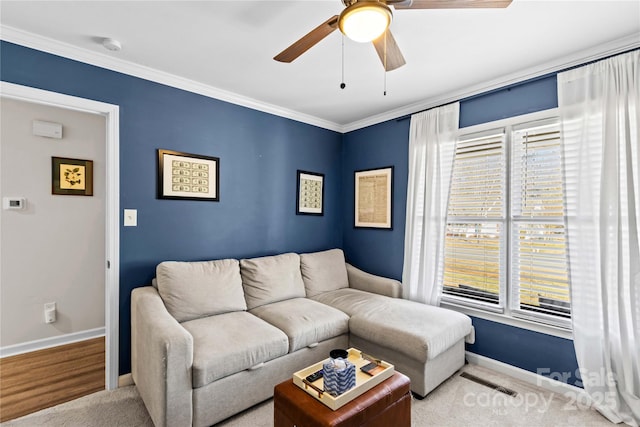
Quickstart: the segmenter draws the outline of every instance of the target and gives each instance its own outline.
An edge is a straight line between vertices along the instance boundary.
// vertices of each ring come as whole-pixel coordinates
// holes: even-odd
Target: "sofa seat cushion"
[[[350,316],[360,312],[366,312],[375,311],[394,299],[380,295],[356,289],[346,288],[318,294],[310,298],[313,300],[331,306],[345,313]]]
[[[341,249],[330,250],[312,253],[300,254],[300,267],[303,279],[307,297],[312,297],[321,293],[349,287],[349,283],[344,255]]]
[[[193,337],[193,345],[194,349],[192,373],[194,388],[201,387],[219,379],[287,354],[288,348],[288,339],[284,332],[248,312],[233,312],[185,322],[181,324]]]
[[[304,285],[300,270],[300,255],[293,253],[288,253],[279,255],[240,260],[240,268],[247,307],[251,309],[263,305],[288,299],[306,296]]]
[[[293,352],[306,346],[348,333],[348,326],[349,318],[346,314],[339,310],[306,298],[297,298],[261,306],[250,311],[253,314],[278,328],[286,334],[289,340],[289,352]]]
[[[468,316],[451,310],[406,300],[389,298],[388,303],[381,305],[376,309],[361,310],[350,318],[350,333],[365,339],[393,349],[422,363],[435,358],[461,340],[471,332],[471,320]]]
[[[169,261],[160,263],[156,269],[158,290],[169,313],[179,322],[187,321],[207,316],[235,311],[246,310],[247,308],[244,296],[238,260],[232,259],[224,259],[215,261],[193,262],[183,262]]]

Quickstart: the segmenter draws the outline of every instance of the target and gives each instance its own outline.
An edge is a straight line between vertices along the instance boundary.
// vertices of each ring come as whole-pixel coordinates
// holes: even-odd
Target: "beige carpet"
[[[614,426],[595,411],[577,407],[574,399],[551,393],[490,370],[473,365],[467,365],[462,370],[518,392],[517,397],[511,397],[462,377],[457,373],[434,391],[424,400],[414,400],[412,406],[412,427],[449,426],[453,427],[472,426],[530,426],[534,427],[553,426]],[[3,426],[27,427],[38,426],[75,427],[112,426],[154,426],[134,386],[130,386],[111,391],[100,392],[1,424]],[[271,399],[219,424],[225,427],[271,427],[273,423],[273,404]]]

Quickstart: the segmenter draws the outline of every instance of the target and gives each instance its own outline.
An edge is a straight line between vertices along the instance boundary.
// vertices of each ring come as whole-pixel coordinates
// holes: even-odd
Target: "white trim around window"
[[[514,307],[513,298],[513,285],[506,293],[507,282],[511,282],[511,262],[514,254],[505,257],[505,265],[500,266],[501,283],[500,287],[501,293],[499,304],[487,304],[477,303],[472,299],[457,298],[446,294],[442,294],[441,305],[464,313],[479,318],[572,340],[572,332],[570,328],[570,321],[552,319],[545,321],[544,316],[536,315],[528,316],[525,311]],[[459,133],[463,140],[467,134],[475,137],[489,134],[498,130],[506,129],[510,133],[518,128],[519,124],[538,122],[559,118],[559,113],[557,109],[552,109],[472,126],[460,129]],[[509,183],[511,171],[511,154],[512,146],[511,135],[507,135],[506,140],[506,186],[504,206],[511,206],[511,194]],[[513,215],[509,209],[499,218],[494,219],[506,226],[502,241],[508,239],[511,234],[511,219]],[[513,253],[513,249],[510,241],[506,248]],[[447,222],[460,220],[455,217]]]

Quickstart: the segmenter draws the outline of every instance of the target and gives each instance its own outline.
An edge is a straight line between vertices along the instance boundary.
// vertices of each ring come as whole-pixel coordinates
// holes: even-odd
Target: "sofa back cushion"
[[[241,273],[246,302],[249,309],[271,303],[293,298],[306,297],[305,289],[300,270],[300,255],[293,253],[288,253],[279,255],[240,260]]]
[[[223,260],[196,262],[182,262],[170,261],[160,263],[156,269],[158,291],[164,302],[169,312],[178,322],[182,322],[212,315],[236,311],[246,310],[247,306],[244,297],[238,259],[225,259]]]
[[[300,254],[300,265],[307,296],[310,297],[326,292],[349,287],[346,265],[343,251],[339,249],[330,250],[312,253]]]

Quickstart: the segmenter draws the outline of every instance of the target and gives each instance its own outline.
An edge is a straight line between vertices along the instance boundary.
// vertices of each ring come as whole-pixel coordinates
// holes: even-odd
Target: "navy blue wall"
[[[471,318],[477,335],[474,345],[467,345],[468,351],[496,360],[536,373],[582,387],[573,341],[566,339],[474,317]]]
[[[138,209],[138,227],[120,228],[120,374],[130,372],[130,293],[133,288],[149,283],[159,262],[166,260],[196,260],[266,255],[290,251],[305,252],[342,246],[341,151],[341,134],[100,68],[8,43],[2,41],[0,78],[5,81],[114,104],[120,105],[120,208]],[[220,157],[220,202],[156,200],[156,152],[160,148]],[[325,173],[325,216],[295,216],[296,169]]]
[[[459,124],[461,128],[502,119],[558,107],[557,94],[557,82],[556,75],[554,74],[536,79],[502,88],[465,99],[460,102],[460,115]]]
[[[406,204],[406,195],[408,179],[408,141],[410,120],[399,121],[393,120],[381,124],[361,129],[344,135],[343,140],[343,198],[344,231],[343,248],[348,261],[374,274],[400,279],[402,274]],[[393,183],[392,230],[354,228],[354,209],[355,171],[385,167],[394,166]]]
[[[345,134],[343,138],[343,167],[344,195],[343,210],[345,217],[343,245],[347,259],[355,265],[365,270],[400,280],[402,276],[404,245],[406,194],[407,185],[409,132],[410,119],[399,119],[385,122]],[[574,374],[578,366],[572,341],[477,318],[472,318],[476,331],[476,344],[467,348],[472,352],[534,372],[539,368],[545,368],[552,372],[572,372],[569,383],[578,380]],[[556,75],[551,75],[461,100],[460,106],[460,128],[557,107]],[[390,165],[395,167],[394,185],[393,230],[353,229],[354,202],[353,173],[359,169],[383,167]]]

